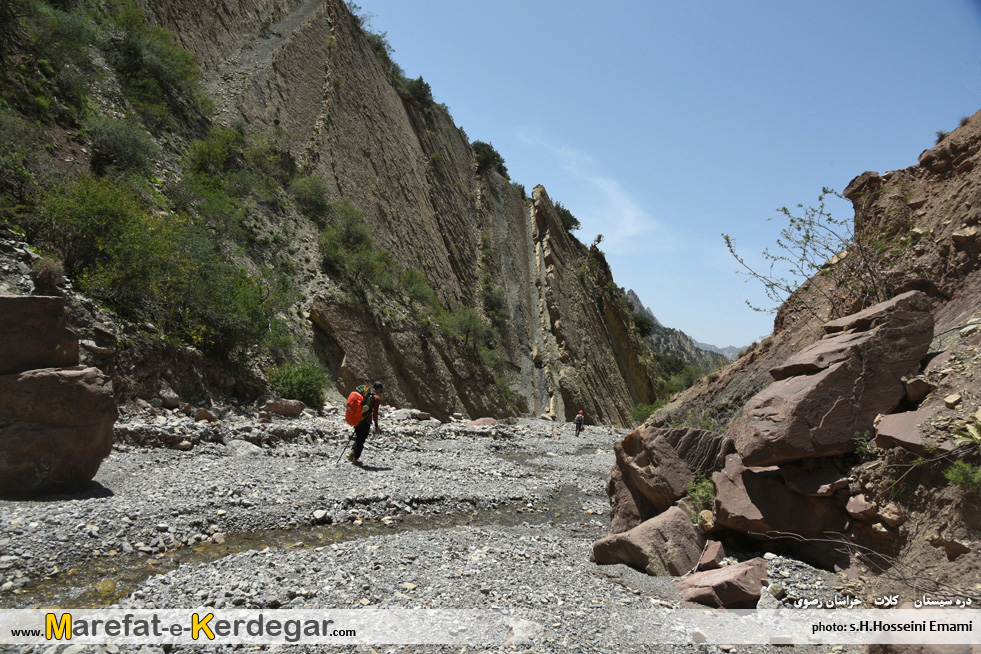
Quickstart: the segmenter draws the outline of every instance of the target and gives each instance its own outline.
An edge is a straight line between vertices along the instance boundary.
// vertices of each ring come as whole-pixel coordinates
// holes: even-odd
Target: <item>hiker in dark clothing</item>
[[[584,424],[584,417],[583,412],[584,411],[580,410],[574,420],[575,430],[575,436],[578,437],[583,428]]]
[[[355,440],[352,450],[348,455],[348,459],[355,465],[361,466],[360,457],[363,451],[364,445],[370,430],[372,419],[374,422],[376,435],[380,433],[380,428],[378,422],[379,408],[383,386],[381,382],[376,381],[369,389],[367,383],[358,389],[364,396],[364,401],[362,405],[362,421],[354,428]]]

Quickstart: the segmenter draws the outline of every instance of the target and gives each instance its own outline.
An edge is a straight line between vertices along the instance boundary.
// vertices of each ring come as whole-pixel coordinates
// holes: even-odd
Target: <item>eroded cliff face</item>
[[[922,290],[931,300],[937,338],[933,349],[943,350],[952,338],[951,334],[977,317],[981,288],[981,169],[976,165],[981,154],[981,111],[921,154],[917,165],[887,173],[866,172],[853,179],[843,193],[854,204],[856,229],[869,235],[899,254],[882,265],[881,275],[891,297],[910,290]],[[746,401],[772,381],[769,370],[822,337],[821,322],[832,318],[830,307],[818,302],[814,313],[803,312],[786,302],[777,313],[772,336],[755,345],[712,380],[706,379],[682,393],[650,419],[651,424],[664,424],[689,419],[710,418],[716,427],[723,430],[739,415]],[[807,284],[823,283],[818,276]],[[862,308],[857,302],[851,309],[856,311]]]
[[[537,188],[531,199],[495,171],[479,171],[469,140],[442,106],[421,103],[397,91],[357,21],[341,0],[296,0],[286,3],[223,0],[208,11],[191,2],[150,1],[152,15],[200,57],[209,89],[217,99],[218,121],[243,122],[249,132],[268,134],[289,150],[304,172],[326,180],[332,201],[346,200],[363,213],[376,244],[405,269],[421,270],[447,312],[470,306],[493,321],[507,360],[492,370],[468,343],[458,342],[391,298],[376,301],[387,306],[354,306],[325,275],[303,287],[316,333],[315,348],[329,365],[343,393],[367,378],[386,381],[386,400],[397,406],[412,406],[442,417],[457,411],[471,416],[548,415],[564,421],[583,408],[591,421],[626,425],[637,402],[653,402],[653,371],[644,357],[648,355],[600,251],[590,251],[564,230],[545,189]],[[314,230],[298,230],[298,250],[313,253]],[[496,303],[491,317],[487,297]]]

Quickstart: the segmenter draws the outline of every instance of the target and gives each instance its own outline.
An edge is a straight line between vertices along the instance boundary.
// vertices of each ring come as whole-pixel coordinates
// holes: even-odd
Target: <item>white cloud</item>
[[[640,205],[618,181],[601,173],[597,164],[591,156],[566,145],[556,146],[541,138],[522,132],[518,137],[524,144],[548,153],[566,178],[562,196],[552,198],[559,200],[579,218],[583,225],[582,240],[589,242],[599,233],[603,234],[603,250],[609,254],[625,254],[633,252],[671,250],[678,244],[678,237]]]

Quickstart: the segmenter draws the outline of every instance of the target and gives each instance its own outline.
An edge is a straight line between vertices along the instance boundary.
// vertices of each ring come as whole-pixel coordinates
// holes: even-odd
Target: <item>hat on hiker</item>
[[[376,381],[373,385],[373,389],[380,391],[384,390],[383,389],[383,385],[380,381]]]
[[[583,411],[581,410],[578,411],[579,414],[583,414]]]

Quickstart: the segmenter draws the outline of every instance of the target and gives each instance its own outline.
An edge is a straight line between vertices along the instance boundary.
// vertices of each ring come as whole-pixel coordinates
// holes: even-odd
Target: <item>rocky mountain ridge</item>
[[[656,318],[650,308],[645,306],[635,291],[630,288],[626,294],[627,301],[634,307],[633,311],[649,319],[654,324],[650,332],[646,337],[655,352],[691,363],[702,365],[716,365],[719,361],[719,354],[726,356],[720,349],[699,344],[682,331],[664,326]]]

